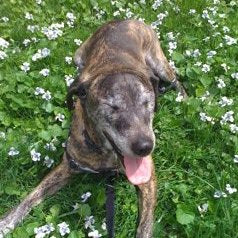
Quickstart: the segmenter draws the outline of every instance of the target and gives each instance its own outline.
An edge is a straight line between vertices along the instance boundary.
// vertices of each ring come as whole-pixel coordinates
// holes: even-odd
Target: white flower
[[[65,222],[63,222],[57,225],[59,227],[59,231],[61,235],[61,236],[65,236],[65,235],[70,233],[69,225]]]
[[[227,194],[219,190],[217,190],[216,192],[215,190],[214,197],[214,198],[227,197]]]
[[[38,52],[40,52],[42,57],[44,58],[50,55],[50,50],[48,48],[44,48],[39,51],[38,49]]]
[[[50,50],[47,48],[42,48],[44,49],[40,49],[36,52],[38,53],[36,53],[32,56],[32,60],[35,61],[39,59],[45,58],[50,55]]]
[[[237,39],[231,37],[227,35],[225,35],[224,37],[224,41],[225,40],[227,45],[230,45],[237,44]]]
[[[66,83],[66,84],[68,87],[73,83],[74,79],[72,75],[65,75],[65,78],[64,76]]]
[[[4,132],[0,132],[0,139],[4,139],[5,141],[6,137],[6,134]]]
[[[200,56],[201,56],[201,54],[199,50],[200,49],[195,49],[192,54],[192,56],[196,58]]]
[[[0,50],[0,59],[2,60],[6,58],[7,56],[7,55],[4,51]]]
[[[0,37],[0,48],[2,49],[10,47],[9,46],[9,42],[8,42],[4,39]]]
[[[64,27],[64,23],[62,22],[62,23],[58,24],[60,23],[51,24],[50,26],[46,27],[42,27],[42,28],[41,32],[50,40],[54,40],[60,36],[62,36],[63,32],[62,30],[59,30]]]
[[[230,32],[230,30],[227,26],[223,26],[223,32],[225,33]]]
[[[215,124],[215,122],[214,118],[211,117],[206,115],[205,113],[201,112],[199,113],[200,117],[200,120],[204,122],[210,122],[211,124]]]
[[[1,18],[2,21],[6,23],[7,22],[9,21],[9,18],[5,16]]]
[[[168,12],[166,10],[165,13],[161,13],[157,15],[157,20],[158,18],[157,23],[157,25],[160,25],[164,22],[162,22],[164,18],[168,16]]]
[[[177,48],[177,43],[175,42],[169,42],[169,48],[172,49],[172,50]]]
[[[32,42],[34,42],[35,43],[40,41],[40,39],[35,38],[37,37],[33,37],[31,38]]]
[[[200,67],[202,64],[203,63],[199,61],[194,64],[194,65]]]
[[[91,193],[89,192],[87,192],[82,195],[81,196],[81,202],[83,202],[83,203],[87,201],[90,196],[91,198]]]
[[[14,156],[15,156],[19,154],[19,151],[13,147],[11,147],[8,153],[8,155],[13,157]]]
[[[218,81],[217,87],[219,88],[223,88],[227,86],[226,85],[223,80],[223,79],[220,78],[216,81]]]
[[[37,25],[28,25],[27,28],[27,30],[33,33],[38,30],[39,30],[39,26]]]
[[[208,13],[208,10],[203,10],[202,17],[204,19],[209,19],[210,17]]]
[[[36,161],[40,161],[41,157],[41,155],[38,151],[37,153],[35,149],[32,149],[30,152],[32,160],[36,162]]]
[[[65,116],[63,114],[59,113],[58,113],[55,118],[56,122],[58,119],[58,121],[63,122],[65,118]]]
[[[232,194],[238,191],[237,190],[236,188],[231,188],[230,184],[226,184],[226,189],[229,194]]]
[[[222,120],[220,121],[221,125],[223,125],[227,123],[228,122],[234,122],[234,117],[233,116],[234,112],[233,111],[229,111],[227,112],[222,116]]]
[[[43,88],[37,87],[35,90],[34,94],[37,95],[41,95],[45,93],[45,90]]]
[[[45,77],[49,76],[50,70],[46,68],[43,69],[38,73]]]
[[[238,133],[238,126],[234,124],[230,124],[229,127],[230,127],[230,131],[235,134],[236,133]]]
[[[233,104],[233,99],[230,99],[225,96],[224,98],[223,96],[219,102],[219,105],[222,107],[229,106]]]
[[[205,93],[201,98],[202,101],[205,101],[210,95],[209,91],[206,91]]]
[[[56,151],[56,148],[53,142],[49,142],[51,143],[45,143],[47,144],[43,147],[47,150],[52,151]]]
[[[83,43],[82,42],[80,39],[74,39],[75,44],[79,46]]]
[[[169,32],[166,34],[169,40],[171,41],[175,40],[175,36],[174,38],[173,32]]]
[[[98,231],[99,230],[96,230],[92,231],[88,233],[88,237],[98,238],[102,236]]]
[[[44,100],[49,101],[51,98],[52,97],[50,92],[48,90],[42,95],[42,99],[46,99]]]
[[[233,159],[234,163],[238,163],[238,155],[234,155],[234,161]]]
[[[233,6],[237,5],[237,2],[233,0],[229,3],[231,5],[229,6]]]
[[[217,54],[217,52],[215,51],[209,51],[207,54],[207,58],[211,58]]]
[[[43,1],[41,0],[36,0],[36,3],[39,5],[41,5]]]
[[[210,39],[210,37],[206,37],[202,40],[205,42],[208,42]]]
[[[89,229],[94,230],[94,226],[92,225],[96,222],[95,221],[93,216],[86,216],[85,219],[85,225],[84,223],[85,229],[91,228]]]
[[[116,16],[118,16],[120,15],[120,11],[115,11],[113,14],[114,18]]]
[[[204,64],[203,63],[202,68],[201,70],[206,73],[210,71],[210,66],[206,64]]]
[[[66,14],[66,18],[70,20],[70,21],[74,21],[76,18],[73,13],[69,12]]]
[[[163,3],[163,0],[155,0],[152,6],[153,10],[157,10],[159,6]]]
[[[238,80],[238,72],[234,73],[232,73],[231,76],[232,78]]]
[[[45,156],[44,161],[44,165],[47,165],[45,166],[49,168],[53,165],[54,161],[54,160],[49,158],[49,156]]]
[[[107,228],[106,227],[106,223],[104,221],[101,226],[102,230],[106,230]]]
[[[190,16],[191,15],[196,13],[196,10],[194,9],[190,9],[189,12]]]
[[[30,39],[24,39],[23,43],[25,47],[28,46],[31,41]]]
[[[72,62],[72,57],[67,56],[66,55],[65,60],[67,64],[71,64]]]
[[[33,20],[33,15],[28,12],[26,12],[25,15],[25,19],[32,20]]]
[[[73,207],[73,210],[77,210],[79,207],[79,203],[77,203],[71,207]]]
[[[191,50],[187,50],[186,49],[185,54],[190,57],[192,54]]]
[[[200,206],[199,204],[198,209],[198,210],[202,217],[203,215],[203,214],[207,212],[208,208],[208,203],[205,203]]]
[[[229,65],[228,67],[226,63],[224,63],[220,65],[222,66],[222,67],[225,71],[225,72],[229,71],[227,70],[230,69]]]
[[[26,72],[30,70],[30,63],[26,62],[24,62],[20,67],[22,71]]]
[[[54,228],[52,223],[49,224],[47,224],[43,226],[36,228],[34,228],[35,238],[43,238],[49,234],[56,229]]]
[[[184,98],[182,94],[179,92],[175,100],[177,102],[182,102]]]

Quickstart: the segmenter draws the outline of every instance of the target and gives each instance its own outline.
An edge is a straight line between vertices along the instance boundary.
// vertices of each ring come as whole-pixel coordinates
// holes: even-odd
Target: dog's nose
[[[148,137],[140,137],[133,143],[132,144],[132,150],[136,155],[141,156],[145,156],[147,155],[152,151],[153,147],[153,141]]]

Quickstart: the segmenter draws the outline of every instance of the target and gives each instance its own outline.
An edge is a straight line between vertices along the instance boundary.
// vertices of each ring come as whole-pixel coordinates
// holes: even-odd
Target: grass
[[[158,99],[159,107],[154,120],[154,127],[156,135],[156,147],[154,153],[158,183],[158,202],[155,214],[154,237],[218,237],[238,237],[238,193],[230,194],[225,188],[227,183],[236,188],[238,184],[238,166],[232,161],[238,153],[238,134],[230,130],[230,124],[238,124],[238,110],[237,93],[238,81],[233,74],[237,72],[238,48],[237,43],[230,45],[224,39],[225,35],[238,39],[237,21],[238,17],[238,6],[235,1],[176,0],[172,1],[165,0],[156,10],[152,9],[153,1],[139,2],[121,1],[114,4],[110,1],[45,0],[40,5],[33,1],[10,0],[2,2],[0,6],[1,17],[8,17],[9,21],[0,20],[0,37],[10,42],[9,47],[3,50],[8,56],[0,62],[0,131],[5,133],[6,139],[0,139],[0,214],[3,214],[22,200],[50,170],[43,163],[46,154],[54,160],[53,168],[57,165],[63,152],[62,143],[66,140],[71,116],[64,104],[67,87],[64,79],[65,75],[76,75],[75,65],[65,63],[65,56],[72,57],[77,48],[74,39],[84,40],[98,27],[108,20],[125,18],[132,12],[132,18],[144,18],[147,25],[156,22],[158,14],[168,12],[168,14],[157,27],[165,54],[175,63],[178,75],[188,91],[189,99],[185,102],[176,102],[176,93],[170,92]],[[95,227],[106,237],[101,227],[105,217],[104,200],[104,179],[92,175],[74,176],[71,183],[58,193],[37,206],[15,231],[6,237],[20,238],[35,237],[32,229],[52,222],[56,228],[57,224],[64,221],[68,223],[71,231],[68,238],[87,237],[89,230],[84,229],[84,219],[86,215],[93,215],[95,219]],[[137,214],[136,190],[121,176],[116,181],[116,238],[133,237]],[[50,41],[41,31],[41,27],[61,22],[65,23],[62,36]],[[72,206],[77,202],[81,204],[79,196],[88,191],[92,192],[92,196],[75,214],[71,214]],[[32,55],[45,47],[51,50],[51,56],[32,62]],[[47,101],[34,94],[36,86],[51,91],[52,99]],[[234,122],[220,123],[221,118],[227,111],[233,111]],[[34,148],[41,153],[41,161],[33,162],[29,152]],[[76,18],[72,27],[68,27],[66,16],[67,12],[72,12]],[[225,96],[233,100],[232,105],[221,106],[217,103]],[[53,138],[57,151],[49,151],[44,148]],[[196,57],[186,55],[186,50],[192,51],[199,48],[201,55]],[[214,119],[214,124],[208,120],[204,122],[200,118],[201,111]],[[199,62],[210,65],[210,71],[206,73],[201,70],[203,65],[193,65]],[[20,67],[25,62],[30,62],[30,70],[24,73]],[[38,72],[44,68],[50,69],[49,77],[43,77]],[[35,37],[40,40],[25,46],[22,41]],[[207,8],[210,18],[216,22],[209,22],[201,16]],[[225,192],[227,197],[214,198],[214,194],[217,190]],[[208,204],[208,210],[201,214],[197,208],[203,204]],[[15,156],[8,155],[11,146],[21,152]],[[177,48],[169,53],[169,42],[177,42]],[[39,29],[34,32],[27,30],[27,25],[38,25]],[[223,89],[218,87],[217,78],[222,78],[226,85]],[[65,119],[62,123],[54,119],[59,113],[65,115]],[[112,16],[120,7],[127,10],[121,11],[119,16]],[[27,11],[33,15],[33,20],[24,18]],[[212,50],[217,53],[211,58],[207,57],[207,53]],[[207,90],[211,94],[204,100],[200,100]],[[60,238],[58,229],[50,234]],[[222,67],[223,62],[230,68],[226,70]],[[195,9],[197,13],[189,14],[190,9]],[[174,39],[168,36],[168,32],[173,32]],[[224,32],[224,26],[229,28],[230,32]],[[206,41],[202,40],[207,37],[211,37]]]

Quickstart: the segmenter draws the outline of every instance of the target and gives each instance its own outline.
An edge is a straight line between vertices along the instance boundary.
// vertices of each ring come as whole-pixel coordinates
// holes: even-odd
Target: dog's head
[[[155,95],[152,83],[148,80],[143,79],[137,75],[130,73],[117,73],[115,74],[110,74],[99,80],[94,80],[90,83],[74,83],[71,88],[71,94],[73,92],[77,94],[80,99],[87,117],[91,120],[100,134],[106,138],[105,146],[115,150],[124,160],[122,161],[126,170],[129,174],[133,172],[128,170],[135,170],[135,167],[144,166],[146,170],[150,164],[145,160],[152,151],[155,143],[155,138],[152,127],[152,123],[155,105]],[[141,183],[134,178],[133,183]]]

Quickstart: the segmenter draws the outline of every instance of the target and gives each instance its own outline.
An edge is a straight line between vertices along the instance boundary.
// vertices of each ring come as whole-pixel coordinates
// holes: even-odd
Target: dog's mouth
[[[104,131],[103,133],[117,154],[125,170],[126,175],[128,179],[132,184],[137,185],[145,183],[149,181],[152,173],[152,163],[151,158],[150,156],[140,157],[132,157],[124,156],[112,138],[108,133]]]

